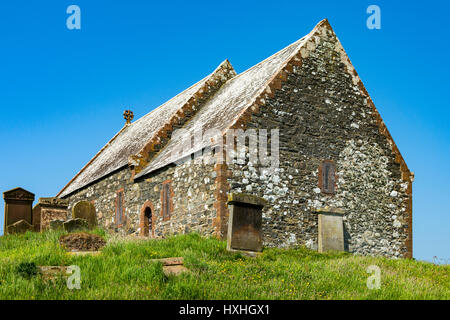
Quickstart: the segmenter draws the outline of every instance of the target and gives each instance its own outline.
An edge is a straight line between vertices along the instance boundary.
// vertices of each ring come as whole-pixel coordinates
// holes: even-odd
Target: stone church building
[[[129,121],[72,179],[56,196],[69,201],[69,210],[77,201],[86,200],[94,203],[99,223],[112,232],[153,237],[192,232],[224,238],[227,233],[228,214],[227,195],[235,191],[263,197],[269,203],[262,209],[264,246],[286,247],[304,245],[316,250],[318,245],[318,209],[336,208],[343,212],[345,250],[359,254],[412,258],[412,183],[414,178],[338,39],[327,20],[323,20],[306,36],[242,73],[237,75],[227,59],[209,75],[151,112],[134,122]],[[195,158],[190,154],[181,154],[178,160],[173,154],[185,141],[176,131],[182,129],[193,136],[198,128],[218,130],[224,134],[231,129],[267,129],[278,129],[279,165],[273,170],[265,170],[262,165],[248,161],[214,162],[208,163],[195,161],[204,156],[201,151],[214,147],[213,139],[204,139],[195,145],[201,154]],[[209,154],[219,159],[230,145],[224,144],[223,149]]]

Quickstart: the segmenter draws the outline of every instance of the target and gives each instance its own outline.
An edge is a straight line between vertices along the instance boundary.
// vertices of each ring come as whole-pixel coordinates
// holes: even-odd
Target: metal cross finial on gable
[[[125,121],[126,119],[126,124],[130,124],[134,117],[134,115],[132,111],[130,110],[125,110],[123,114]]]

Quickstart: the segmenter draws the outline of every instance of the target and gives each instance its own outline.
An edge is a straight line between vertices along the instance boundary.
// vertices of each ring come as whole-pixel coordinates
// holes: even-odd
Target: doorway
[[[154,219],[155,221],[156,216],[154,216],[155,211],[153,205],[150,200],[148,200],[141,206],[140,210],[139,225],[139,235],[142,237],[154,237],[155,235],[155,227],[156,225]]]
[[[146,207],[144,213],[144,235],[146,236],[150,236],[152,233],[152,211],[150,207]]]

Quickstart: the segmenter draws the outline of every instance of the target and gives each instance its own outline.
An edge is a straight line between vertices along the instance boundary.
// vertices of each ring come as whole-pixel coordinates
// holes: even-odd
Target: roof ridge
[[[183,94],[184,92],[189,90],[207,79],[207,78],[212,76],[220,67],[226,63],[231,64],[228,59],[225,59],[225,60],[221,62],[215,70],[203,78],[187,88],[177,94],[171,98],[141,117],[134,122],[132,124],[139,122],[142,119],[151,114],[171,101]]]
[[[240,110],[236,110],[239,114],[232,119],[228,120],[231,121],[225,127],[222,132],[223,134],[234,125],[249,108],[254,105],[256,100],[267,91],[267,87],[272,83],[279,74],[281,70],[285,68],[287,63],[291,61],[299,52],[303,48],[306,41],[320,29],[323,25],[329,22],[325,19],[320,22],[305,36],[282,49],[260,62],[228,81],[224,86],[232,86],[247,73],[256,69],[256,72],[259,72],[258,69],[262,65],[273,62],[280,65],[280,67],[276,67],[274,71],[270,71],[267,75],[267,81],[262,83],[260,86],[258,83],[258,89],[248,98],[248,102],[244,102]],[[135,176],[135,178],[139,178],[168,164],[169,159],[164,159],[164,154],[161,160],[148,166]],[[277,56],[284,54],[288,57],[282,57],[281,62],[276,62]],[[218,91],[214,96],[219,96],[219,101],[222,93]],[[294,51],[290,53],[289,49]]]
[[[287,49],[298,44],[302,41],[303,41],[313,33],[315,32],[318,27],[325,23],[329,23],[327,19],[324,19],[318,23],[308,34],[288,45],[265,59],[256,64],[244,71],[237,75],[234,79],[248,72],[257,67],[263,63],[265,63],[267,60],[272,59],[283,52]]]
[[[228,81],[236,76],[236,73],[230,62],[226,59],[207,77],[200,88],[192,94],[191,98],[173,114],[166,124],[157,131],[153,135],[141,149],[139,152],[129,157],[129,166],[133,168],[133,177],[146,167],[149,162],[156,154],[160,152],[163,148],[159,148],[163,139],[165,139],[172,132],[175,125],[183,125],[193,117],[197,111],[201,110],[201,105],[211,97],[207,96],[205,100],[204,94],[212,91],[212,96],[218,91],[220,87]],[[187,118],[183,116],[190,111],[194,113]]]
[[[228,127],[224,129],[223,134],[226,134],[227,131],[232,128],[239,124],[239,120],[247,113],[249,109],[257,103],[258,107],[265,102],[264,98],[273,94],[272,86],[277,87],[279,86],[277,78],[283,79],[286,75],[280,75],[292,60],[301,61],[301,57],[295,57],[300,54],[302,48],[307,45],[310,39],[322,26],[327,25],[329,26],[329,23],[327,19],[323,19],[305,36],[266,59],[261,62],[261,63],[269,59],[274,57],[282,52],[287,49],[295,45],[299,45],[296,49],[274,73],[272,77],[268,79],[266,83],[260,88],[262,88],[248,104]],[[252,69],[257,66],[256,64]],[[251,69],[244,71],[246,72]]]

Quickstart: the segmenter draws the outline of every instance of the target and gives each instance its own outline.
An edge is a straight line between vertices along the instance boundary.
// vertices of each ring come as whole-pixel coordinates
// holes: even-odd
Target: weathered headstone
[[[26,221],[29,225],[33,225],[32,214],[32,204],[35,198],[34,194],[21,188],[17,188],[4,192],[3,195],[5,202],[4,227],[5,233],[8,233],[9,226],[14,224],[22,220]],[[13,229],[18,230],[15,226]]]
[[[324,207],[326,208],[319,209],[315,211],[318,215],[318,252],[325,252],[331,250],[344,251],[344,234],[343,219],[344,211],[340,209],[336,208]]]
[[[5,233],[11,234],[20,233],[24,233],[28,231],[33,231],[33,226],[28,223],[28,222],[24,220],[21,220],[12,224],[7,227],[7,232]]]
[[[86,201],[80,201],[73,206],[72,211],[72,218],[75,219],[80,218],[78,219],[83,219],[87,221],[89,225],[89,228],[93,228],[97,226],[96,211],[95,206],[90,202]]]
[[[228,222],[227,249],[231,250],[254,251],[258,252],[262,251],[263,246],[262,231],[262,209],[268,202],[264,199],[253,195],[238,193],[230,193],[228,197],[228,204],[230,209],[230,213]]]
[[[66,220],[68,215],[68,210],[67,212],[68,205],[68,201],[63,199],[56,198],[39,198],[38,204],[33,208],[33,224],[35,232],[41,232],[51,228],[50,223],[54,220]]]
[[[50,230],[56,230],[63,229],[63,225],[65,221],[63,220],[52,220],[51,222],[50,220],[49,226]]]
[[[86,229],[90,228],[89,227],[88,223],[85,219],[77,218],[75,219],[70,219],[63,223],[63,227],[65,231],[70,232]]]

